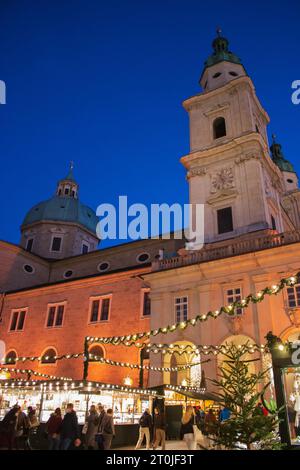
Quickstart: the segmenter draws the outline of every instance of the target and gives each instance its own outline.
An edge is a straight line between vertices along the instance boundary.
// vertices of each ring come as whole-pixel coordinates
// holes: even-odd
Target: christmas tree
[[[235,449],[243,447],[249,450],[254,448],[263,449],[278,449],[282,447],[278,439],[278,412],[274,411],[266,415],[258,404],[271,383],[266,383],[268,374],[268,370],[256,373],[250,372],[250,361],[243,360],[247,345],[239,347],[231,343],[223,355],[225,356],[222,365],[219,369],[219,379],[212,381],[218,390],[217,394],[220,400],[220,405],[226,408],[230,411],[230,418],[222,422],[218,422],[215,426],[215,433],[214,440],[216,444],[226,449]]]

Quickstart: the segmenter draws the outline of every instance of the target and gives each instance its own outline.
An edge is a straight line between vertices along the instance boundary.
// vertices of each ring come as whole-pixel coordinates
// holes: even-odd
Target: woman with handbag
[[[194,409],[192,406],[187,406],[186,411],[182,419],[181,423],[180,436],[186,443],[188,450],[196,450],[197,448],[197,443],[196,428],[199,430],[196,423],[196,419]]]

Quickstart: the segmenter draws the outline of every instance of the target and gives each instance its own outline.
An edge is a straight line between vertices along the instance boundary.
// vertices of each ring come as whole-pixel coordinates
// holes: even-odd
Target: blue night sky
[[[235,1],[165,0],[0,0],[1,25],[0,34],[0,79],[5,81],[7,88],[7,105],[0,105],[1,135],[0,144],[1,166],[0,198],[1,202],[0,239],[18,243],[20,224],[28,209],[36,203],[49,198],[55,190],[57,180],[67,174],[70,159],[75,161],[75,175],[80,185],[80,199],[95,209],[101,202],[116,203],[119,195],[128,195],[129,202],[156,203],[188,202],[188,187],[179,158],[189,151],[188,118],[180,102],[199,91],[198,80],[205,60],[210,53],[216,27],[220,25],[224,34],[230,41],[230,49],[242,58],[244,66],[254,82],[258,95],[271,118],[269,133],[275,132],[287,158],[293,162],[300,175],[299,141],[300,105],[296,106],[291,103],[291,83],[300,78],[299,35],[300,4],[297,0],[273,1],[251,1],[251,11],[248,3]]]

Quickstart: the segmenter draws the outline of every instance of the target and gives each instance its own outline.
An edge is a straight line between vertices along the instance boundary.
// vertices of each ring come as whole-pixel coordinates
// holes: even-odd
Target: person
[[[27,444],[29,428],[30,427],[29,420],[27,416],[24,411],[20,408],[17,416],[16,431],[16,449],[19,450],[21,445],[24,451],[27,447]]]
[[[60,438],[60,434],[62,422],[61,408],[57,408],[54,413],[52,413],[46,424],[46,431],[48,435],[48,450],[59,450]]]
[[[106,413],[103,416],[100,427],[101,431],[100,431],[103,437],[103,450],[109,450],[111,446],[112,440],[115,435],[115,431],[113,417],[113,411],[112,409],[108,409]]]
[[[95,441],[95,445],[97,449],[97,446],[99,450],[104,450],[104,441],[103,436],[101,432],[101,427],[103,419],[106,414],[106,412],[104,406],[101,404],[99,404],[98,407],[98,418],[96,419],[96,423],[97,427],[96,432],[94,437]]]
[[[149,409],[147,408],[142,415],[139,421],[140,428],[139,429],[139,437],[138,441],[136,445],[136,450],[141,448],[142,443],[145,435],[146,441],[146,449],[149,450],[150,446],[150,432],[152,428],[152,417],[151,417]]]
[[[36,433],[39,425],[39,423],[38,419],[36,415],[36,410],[31,406],[29,406],[27,410],[27,424],[28,422],[27,434],[25,442],[25,447],[30,450],[32,449],[31,444],[31,439],[32,435]]]
[[[205,417],[205,425],[204,423],[205,428],[205,432],[204,434],[209,437],[207,438],[209,439],[215,435],[216,429],[217,420],[215,415],[213,411],[213,409],[209,409],[209,410]],[[208,447],[210,447],[210,444],[208,444]]]
[[[187,406],[186,411],[181,421],[180,436],[185,442],[187,446],[188,450],[196,450],[197,446],[196,438],[195,438],[193,426],[196,424],[196,420],[194,408],[191,406]]]
[[[90,408],[88,417],[87,417],[85,425],[86,425],[85,442],[85,446],[86,446],[88,450],[92,450],[96,448],[96,445],[95,436],[97,432],[98,426],[98,418],[99,416],[95,405],[92,405]]]
[[[61,427],[60,438],[60,450],[69,450],[73,443],[77,448],[81,442],[79,438],[78,419],[72,403],[68,403],[66,410],[66,413],[62,421]]]
[[[12,409],[7,412],[3,419],[2,424],[2,429],[7,441],[9,450],[12,450],[14,447],[16,439],[16,432],[18,415],[21,411],[21,407],[17,405],[14,405]]]
[[[219,420],[221,423],[229,419],[231,415],[231,412],[225,405],[221,410],[219,414]]]
[[[165,450],[166,425],[166,422],[164,412],[162,411],[157,407],[154,410],[154,420],[153,424],[154,430],[154,439],[153,450],[155,450],[161,443],[162,450]]]

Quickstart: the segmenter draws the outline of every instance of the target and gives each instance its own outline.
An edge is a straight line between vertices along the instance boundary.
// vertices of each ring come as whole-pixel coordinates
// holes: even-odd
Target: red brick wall
[[[84,338],[88,336],[119,336],[150,329],[149,319],[142,318],[141,291],[145,285],[141,279],[135,276],[146,272],[145,268],[132,270],[124,273],[102,275],[96,278],[69,282],[7,295],[5,299],[0,330],[0,338],[6,342],[6,352],[14,348],[19,356],[39,356],[49,347],[56,348],[58,355],[72,353],[83,352]],[[39,372],[60,376],[67,376],[80,381],[83,376],[83,358],[58,361],[55,365],[42,365],[37,361],[33,362],[17,363],[24,368],[31,368]],[[138,386],[139,371],[102,364],[90,364],[88,379],[117,384],[122,384],[124,377],[129,376],[134,379],[134,386]],[[89,316],[90,296],[112,294],[110,316],[108,321],[95,324],[89,324]],[[139,363],[139,349],[134,347],[103,345],[106,357],[112,360]],[[47,305],[55,302],[66,302],[63,326],[55,328],[46,328]],[[25,308],[26,306],[28,310],[23,331],[9,332],[12,309]]]

